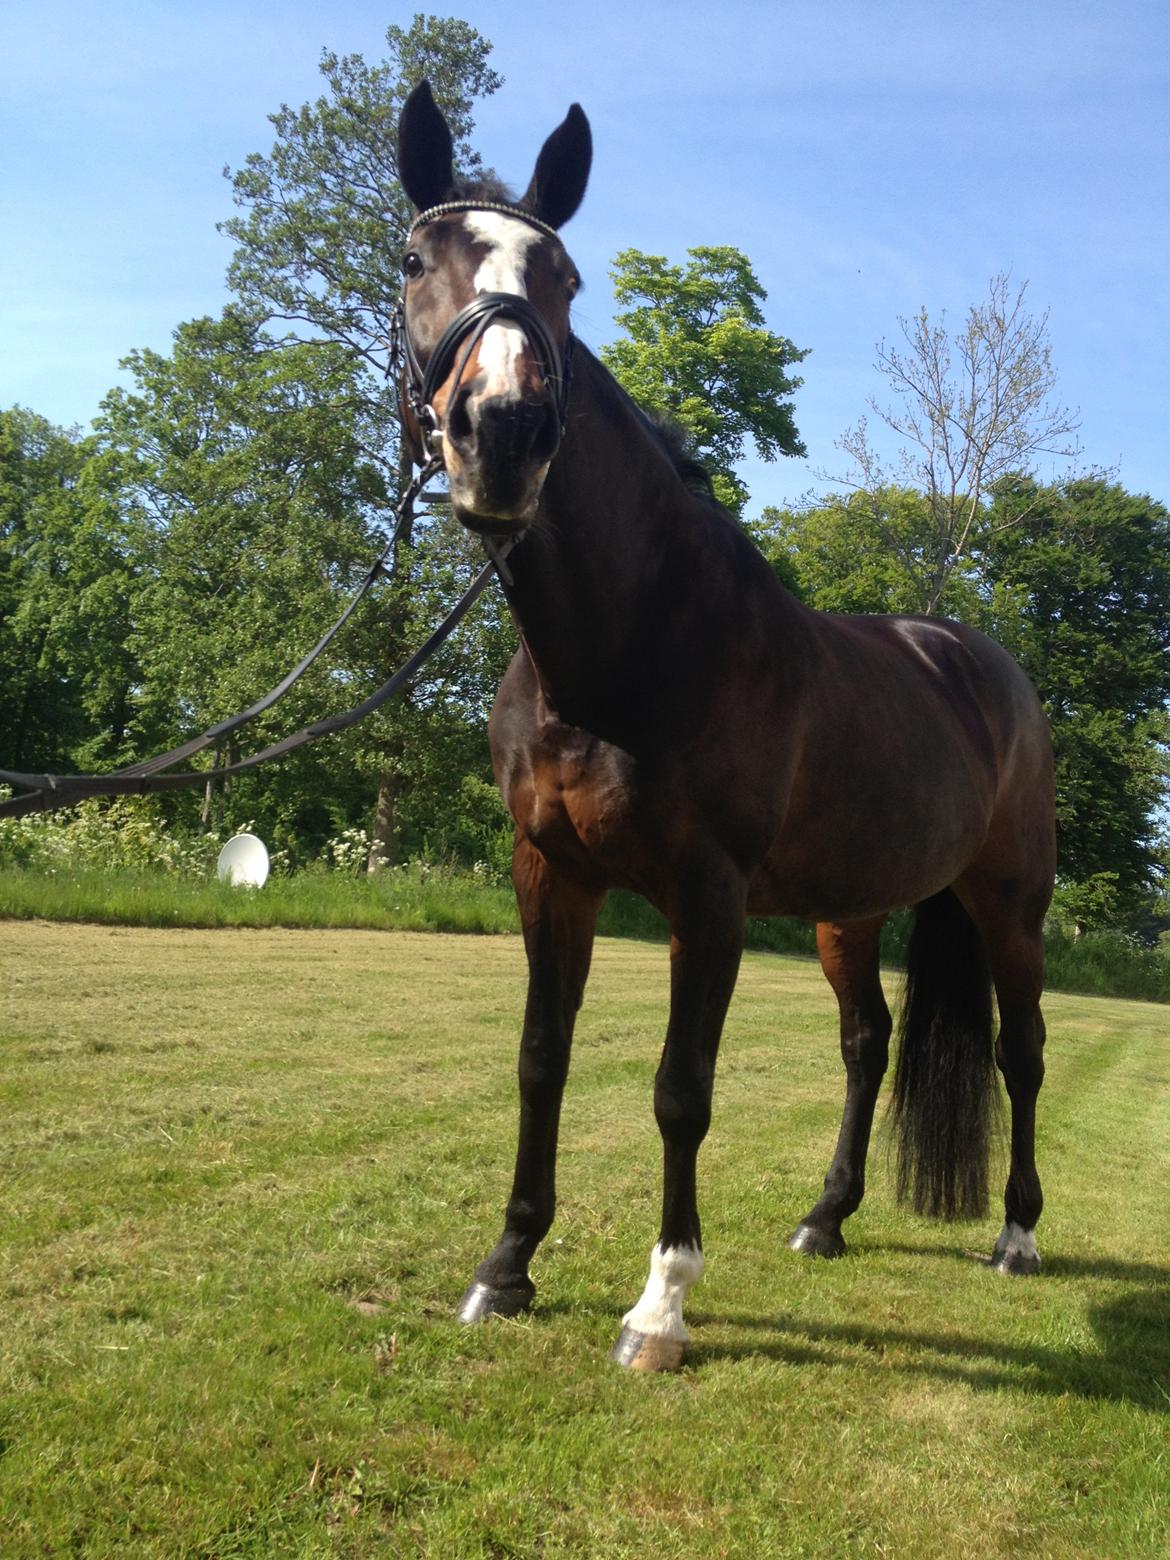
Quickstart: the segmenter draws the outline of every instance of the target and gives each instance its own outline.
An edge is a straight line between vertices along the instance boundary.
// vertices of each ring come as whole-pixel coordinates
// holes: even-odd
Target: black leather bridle
[[[574,338],[570,329],[562,352],[542,315],[523,294],[501,292],[481,292],[450,320],[423,366],[411,335],[402,298],[398,301],[392,319],[391,368],[401,356],[406,401],[420,429],[428,451],[438,454],[434,437],[442,433],[442,424],[433,404],[435,394],[455,368],[451,404],[471,354],[490,326],[506,319],[519,327],[532,345],[557,416],[560,433],[564,433],[570,389]],[[452,213],[486,211],[504,213],[560,240],[554,229],[523,209],[493,202],[456,201],[431,208],[417,216],[408,236],[438,217]]]

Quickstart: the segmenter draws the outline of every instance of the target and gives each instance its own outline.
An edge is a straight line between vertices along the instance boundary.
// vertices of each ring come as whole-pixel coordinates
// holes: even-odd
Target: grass
[[[77,870],[53,873],[12,867],[0,869],[0,917],[38,918],[132,926],[354,928],[480,933],[494,933],[519,930],[512,887],[479,879],[470,872],[415,866],[371,877],[321,871],[272,878],[262,890],[233,888],[212,877],[197,877],[152,870]]]
[[[520,930],[511,887],[463,868],[415,864],[375,876],[311,870],[272,878],[261,892],[226,887],[213,878],[152,870],[73,869],[50,870],[0,865],[0,918],[32,918],[132,926],[346,928],[497,934]],[[1170,1003],[1170,960],[1165,951],[1143,948],[1122,933],[1104,932],[1075,940],[1053,933],[1048,940],[1048,984],[1051,989]],[[634,894],[615,892],[607,898],[598,926],[603,935],[666,941],[666,922],[654,908]],[[812,925],[793,920],[752,918],[746,929],[749,949],[814,956],[816,943]],[[909,927],[908,913],[892,915],[882,934],[885,961],[896,965],[904,959]]]
[[[1170,1543],[1170,1282],[1164,1184],[1170,1137],[1170,1075],[1164,1011],[1136,1003],[1050,997],[1050,1069],[1041,1107],[1045,1274],[1033,1281],[1003,1281],[983,1264],[997,1226],[934,1228],[894,1209],[880,1151],[844,1262],[809,1264],[785,1250],[784,1237],[815,1196],[835,1134],[841,1089],[832,1002],[813,965],[749,954],[725,1034],[713,1130],[699,1162],[709,1273],[691,1297],[692,1359],[678,1378],[631,1378],[605,1360],[621,1314],[639,1293],[657,1220],[659,1150],[649,1097],[668,993],[665,950],[631,942],[600,942],[565,1104],[558,1222],[534,1265],[539,1307],[529,1318],[466,1331],[450,1319],[465,1282],[498,1229],[514,1140],[514,1050],[524,984],[519,940],[331,931],[162,931],[21,922],[0,923],[3,1133],[0,1137],[0,1554],[13,1557],[544,1556],[1164,1555]]]

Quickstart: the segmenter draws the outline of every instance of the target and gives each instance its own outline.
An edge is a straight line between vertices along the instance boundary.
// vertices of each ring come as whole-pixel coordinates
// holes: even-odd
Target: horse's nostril
[[[448,407],[445,420],[445,430],[448,438],[458,445],[466,445],[472,440],[473,428],[469,409],[470,397],[470,387],[462,386],[457,391]]]
[[[458,407],[461,417],[448,416],[447,433],[466,451],[473,438],[477,459],[486,465],[495,466],[517,464],[546,463],[555,452],[559,438],[559,426],[552,404],[546,400],[530,402],[502,396],[465,402]]]

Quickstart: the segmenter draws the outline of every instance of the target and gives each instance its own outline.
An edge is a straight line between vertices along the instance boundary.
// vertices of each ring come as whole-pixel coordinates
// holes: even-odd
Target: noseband
[[[499,292],[481,293],[454,316],[443,331],[424,368],[413,345],[402,299],[396,305],[392,325],[392,362],[400,345],[405,366],[405,389],[407,401],[429,447],[434,447],[442,433],[442,422],[434,408],[433,398],[455,366],[452,400],[472,352],[490,326],[505,319],[519,327],[532,346],[557,415],[560,432],[564,433],[571,380],[573,333],[569,331],[563,354],[539,310],[522,294]],[[522,210],[494,203],[452,202],[423,212],[412,226],[411,233],[435,217],[457,211],[501,211],[557,238],[555,230]]]

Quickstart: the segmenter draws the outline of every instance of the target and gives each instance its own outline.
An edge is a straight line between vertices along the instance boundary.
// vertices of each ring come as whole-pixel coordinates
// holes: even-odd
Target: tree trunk
[[[204,786],[204,793],[200,819],[200,825],[203,832],[208,833],[211,829],[215,799],[214,780],[209,777]],[[212,757],[212,768],[219,767],[221,759],[221,749],[218,744],[213,748]]]
[[[371,839],[366,872],[373,873],[396,863],[398,850],[397,808],[396,808],[399,777],[397,769],[391,759],[384,769],[380,779],[371,830]]]

